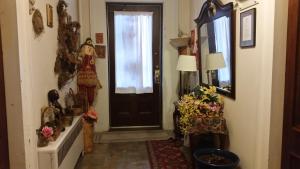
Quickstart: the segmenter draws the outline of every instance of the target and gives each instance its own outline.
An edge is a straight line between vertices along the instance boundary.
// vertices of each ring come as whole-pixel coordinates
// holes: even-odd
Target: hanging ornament
[[[36,9],[33,15],[32,20],[33,28],[36,35],[39,36],[44,30],[43,20],[41,12],[37,9]]]

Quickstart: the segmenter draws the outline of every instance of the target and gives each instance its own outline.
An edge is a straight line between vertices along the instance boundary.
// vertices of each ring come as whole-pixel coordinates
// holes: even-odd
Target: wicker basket
[[[74,117],[72,116],[64,116],[63,119],[63,125],[64,127],[68,127],[72,125]]]
[[[89,123],[84,120],[81,121],[83,121],[83,125],[84,139],[84,152],[87,153],[91,153],[93,150],[93,145],[94,131],[94,127],[93,123]]]
[[[72,108],[73,114],[74,116],[78,116],[82,115],[83,111],[83,109],[81,108],[74,107]]]

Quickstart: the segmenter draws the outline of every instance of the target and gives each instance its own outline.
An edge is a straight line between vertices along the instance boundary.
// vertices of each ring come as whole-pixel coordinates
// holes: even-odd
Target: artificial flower
[[[197,120],[199,120],[199,118],[212,117],[222,117],[223,113],[224,104],[223,99],[220,95],[216,93],[216,87],[212,86],[208,87],[200,86],[195,87],[195,88],[192,93],[185,95],[180,98],[182,99],[178,101],[178,109],[181,115],[181,118],[179,119],[180,127],[183,133],[186,134],[190,133]]]
[[[52,127],[44,126],[41,131],[41,134],[47,139],[51,138],[52,137],[54,132],[53,133],[53,128]]]

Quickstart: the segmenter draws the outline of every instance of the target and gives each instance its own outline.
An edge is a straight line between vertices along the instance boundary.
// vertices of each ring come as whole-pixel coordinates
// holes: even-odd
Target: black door
[[[0,30],[0,169],[9,169],[9,163],[8,144],[7,125],[6,112],[5,93],[4,81],[3,62],[2,44],[1,33],[1,27]]]
[[[161,43],[162,35],[162,4],[151,4],[119,3],[107,3],[108,30],[109,50],[109,71],[110,93],[110,125],[112,129],[125,128],[161,128],[162,95],[161,80],[161,51],[162,41]],[[145,32],[148,33],[152,33],[151,39],[152,41],[148,43],[151,44],[149,57],[152,58],[150,62],[146,64],[151,67],[151,76],[152,91],[144,93],[124,92],[116,92],[116,83],[118,76],[116,72],[119,66],[116,66],[118,60],[116,56],[119,50],[118,43],[116,39],[120,38],[120,34],[116,35],[115,31],[118,29],[117,25],[120,25],[119,21],[116,17],[116,12],[125,12],[129,15],[139,12],[151,13],[152,26],[151,27],[152,32]],[[124,56],[132,57],[126,52],[132,52],[132,48],[128,47],[124,52]],[[131,63],[125,71],[137,66],[140,63]],[[129,30],[131,36],[137,36],[136,32]],[[126,39],[126,43],[134,43],[130,39]],[[129,46],[131,44],[124,44]],[[145,42],[144,40],[139,43]],[[127,19],[131,19],[129,16]],[[149,24],[147,29],[148,31]]]

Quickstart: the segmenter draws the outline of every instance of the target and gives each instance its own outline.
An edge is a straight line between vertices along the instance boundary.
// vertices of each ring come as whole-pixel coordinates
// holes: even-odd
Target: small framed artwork
[[[47,20],[47,26],[51,28],[53,27],[53,7],[49,4],[46,5]]]
[[[97,58],[105,58],[106,56],[106,46],[102,45],[95,45],[95,49],[97,56]]]
[[[103,33],[96,33],[95,37],[96,35],[96,43],[99,44],[103,44]]]
[[[256,8],[254,8],[247,11],[241,13],[240,18],[240,47],[244,48],[255,47],[256,43]]]

